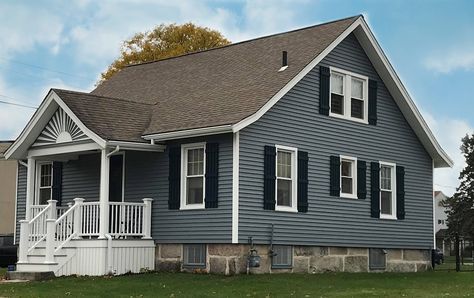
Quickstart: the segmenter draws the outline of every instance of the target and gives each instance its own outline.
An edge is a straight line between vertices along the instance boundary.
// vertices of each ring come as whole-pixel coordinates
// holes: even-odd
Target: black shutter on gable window
[[[61,162],[53,162],[52,166],[53,170],[52,189],[52,199],[57,201],[57,205],[61,207],[62,201],[62,173],[63,163]]]
[[[297,206],[298,212],[307,212],[308,208],[308,153],[303,151],[298,151],[298,173],[297,177],[298,181],[297,195],[298,197],[297,202]]]
[[[405,219],[405,182],[404,184],[405,178],[405,170],[403,166],[397,166],[396,169],[396,188],[397,210],[397,218],[400,219]]]
[[[367,169],[366,166],[366,162],[358,159],[357,164],[357,195],[358,199],[366,199],[367,188],[366,185],[366,173]]]
[[[180,196],[181,164],[181,147],[171,147],[169,151],[169,178],[168,176],[169,184],[169,192],[168,205],[170,210],[178,210],[180,207]]]
[[[275,210],[275,193],[276,171],[276,148],[273,146],[265,146],[264,151],[264,210]]]
[[[380,167],[379,163],[375,162],[371,162],[371,217],[375,218],[379,218],[380,216]]]
[[[330,195],[333,196],[340,196],[340,157],[338,156],[331,156],[330,159]]]
[[[320,99],[319,106],[319,112],[320,114],[328,116],[329,114],[330,106],[329,102],[331,101],[329,100],[330,94],[330,70],[329,68],[324,66],[320,66],[320,86],[319,95]]]
[[[369,80],[368,101],[368,123],[371,125],[376,125],[377,121],[377,81],[371,80]]]
[[[206,146],[206,175],[205,183],[206,187],[205,192],[205,208],[218,208],[218,174],[219,144],[217,143],[207,143]]]

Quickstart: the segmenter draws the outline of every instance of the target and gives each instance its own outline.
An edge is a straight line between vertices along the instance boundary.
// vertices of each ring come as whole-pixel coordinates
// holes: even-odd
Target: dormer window
[[[365,123],[368,123],[367,119],[368,105],[368,79],[367,77],[350,72],[344,70],[330,67],[331,74],[330,87],[331,92],[330,101],[330,115],[335,117],[342,118]]]

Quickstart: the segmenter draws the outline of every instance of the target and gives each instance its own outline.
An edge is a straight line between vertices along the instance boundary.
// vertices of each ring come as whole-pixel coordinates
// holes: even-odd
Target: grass
[[[114,277],[74,277],[58,278],[52,281],[23,283],[19,284],[0,284],[0,297],[62,297],[66,296],[77,297],[401,297],[461,297],[474,296],[474,273],[468,272],[428,272],[424,273],[359,273],[355,274],[345,273],[309,275],[287,274],[259,275],[243,275],[231,277],[179,273],[175,274],[155,273]]]
[[[447,256],[449,257],[445,257],[445,259],[444,263],[435,267],[436,270],[455,270],[456,266],[456,261],[454,256]],[[466,257],[464,258],[464,262],[465,263],[461,264],[461,270],[464,271],[474,271],[474,265],[471,257]]]

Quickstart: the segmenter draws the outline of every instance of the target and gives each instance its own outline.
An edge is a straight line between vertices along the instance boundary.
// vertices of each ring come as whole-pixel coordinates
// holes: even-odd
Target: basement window
[[[272,257],[272,269],[285,269],[292,268],[293,262],[293,248],[292,246],[280,245],[277,245],[273,246],[273,251],[274,255]]]
[[[190,269],[199,268],[206,268],[206,245],[204,244],[187,244],[183,245],[183,266],[186,268],[192,268]]]
[[[369,250],[369,269],[372,270],[385,270],[386,268],[386,253],[384,249],[372,248],[370,249]]]

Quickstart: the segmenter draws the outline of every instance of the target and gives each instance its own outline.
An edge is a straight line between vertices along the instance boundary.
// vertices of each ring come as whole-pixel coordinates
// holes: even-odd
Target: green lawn
[[[394,274],[390,273],[373,273],[353,274],[347,273],[308,275],[286,274],[240,276],[226,277],[213,275],[152,273],[140,275],[133,275],[108,278],[76,277],[59,278],[51,281],[41,282],[32,282],[17,284],[0,284],[0,297],[115,297],[369,297],[461,297],[474,296],[474,273],[468,272],[427,272],[421,273]]]

